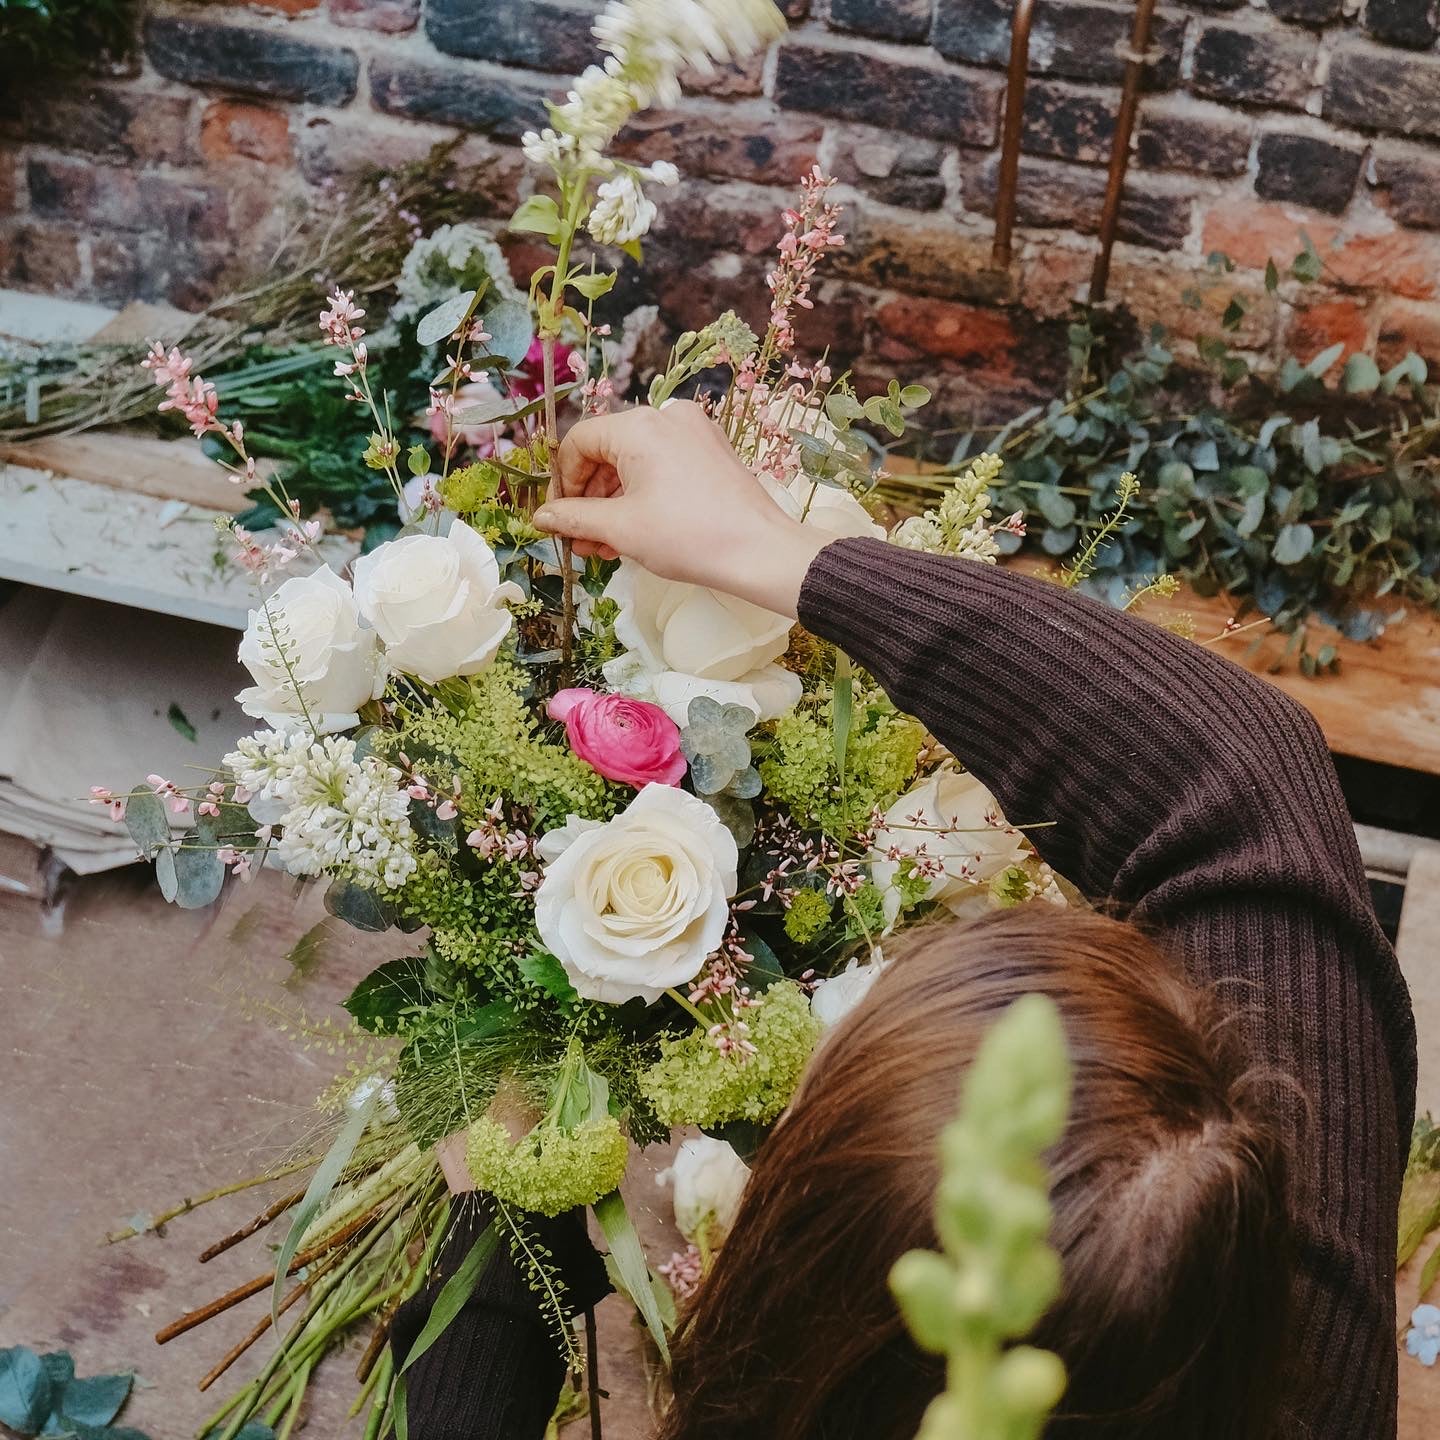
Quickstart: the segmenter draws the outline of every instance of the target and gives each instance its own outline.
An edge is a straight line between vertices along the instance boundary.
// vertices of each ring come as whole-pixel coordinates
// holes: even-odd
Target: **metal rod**
[[[1017,0],[1012,18],[1010,51],[1001,154],[998,171],[992,263],[997,268],[1008,269],[1012,258],[1011,236],[1015,217],[1019,161],[1027,83],[1028,60],[1034,0]]]
[[[1097,304],[1105,299],[1110,269],[1111,252],[1115,241],[1133,130],[1138,108],[1140,87],[1149,61],[1147,55],[1156,0],[1137,0],[1123,84],[1122,96],[1113,141],[1099,235],[1099,248],[1093,268],[1089,296],[1090,304]]]

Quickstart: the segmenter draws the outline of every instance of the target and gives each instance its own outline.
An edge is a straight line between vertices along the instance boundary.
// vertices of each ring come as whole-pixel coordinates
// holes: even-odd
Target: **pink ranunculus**
[[[640,789],[651,783],[678,786],[688,768],[680,749],[680,729],[659,706],[621,695],[597,692],[578,687],[559,691],[548,703],[547,712],[551,718],[565,725],[571,749],[605,778]]]
[[[531,344],[517,371],[510,379],[510,388],[512,393],[527,400],[536,400],[544,394],[543,343],[538,337]],[[570,363],[574,348],[558,341],[555,346],[555,362],[557,381],[563,384],[571,375]]]

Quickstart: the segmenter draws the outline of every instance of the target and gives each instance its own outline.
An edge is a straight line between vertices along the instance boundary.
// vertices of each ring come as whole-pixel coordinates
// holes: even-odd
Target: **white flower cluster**
[[[785,20],[771,0],[611,0],[595,21],[594,32],[599,45],[613,57],[643,108],[656,104],[672,106],[680,99],[679,74],[687,68],[713,75],[715,65],[744,57],[785,33]]]
[[[995,564],[1000,552],[994,537],[994,527],[989,523],[991,495],[989,487],[999,474],[1003,463],[998,456],[987,453],[976,458],[945,494],[938,509],[908,518],[895,529],[890,538],[897,546],[934,554],[952,555]]]
[[[487,305],[502,300],[521,301],[523,297],[511,278],[504,256],[492,235],[475,225],[465,224],[444,225],[414,244],[404,260],[396,285],[398,303],[392,311],[392,318],[417,315],[455,294],[457,290],[478,289],[485,284]]]
[[[644,193],[639,183],[642,178],[669,187],[678,184],[679,172],[673,164],[661,160],[642,172],[626,170],[600,185],[589,219],[588,227],[593,238],[601,244],[621,246],[637,241],[647,233],[657,213],[657,207]]]
[[[282,826],[275,857],[295,876],[343,872],[362,882],[395,890],[415,871],[414,836],[408,817],[409,797],[402,787],[402,774],[371,755],[357,761],[355,741],[334,735],[315,740],[299,730],[265,731],[241,739],[225,760],[239,786],[251,792],[251,811],[257,822]]]

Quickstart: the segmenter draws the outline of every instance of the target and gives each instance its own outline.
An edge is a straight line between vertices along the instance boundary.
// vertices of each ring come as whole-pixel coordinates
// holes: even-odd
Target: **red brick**
[[[991,268],[992,236],[960,230],[952,219],[899,219],[861,208],[847,213],[843,224],[847,234],[847,244],[830,258],[831,268],[848,277],[879,287],[973,302],[1000,303],[1013,297],[1016,287],[1013,275]]]
[[[1113,266],[1107,295],[1124,305],[1142,331],[1159,322],[1174,336],[1191,341],[1204,337],[1223,337],[1230,345],[1248,349],[1264,347],[1274,331],[1277,305],[1256,276],[1239,273],[1222,275],[1208,269],[1196,272],[1128,263],[1122,256]],[[1221,322],[1233,298],[1242,302],[1245,314],[1233,329],[1225,330]]]
[[[317,9],[322,0],[238,0],[239,4],[245,8],[278,13],[293,17]]]
[[[79,291],[81,270],[79,241],[75,234],[64,227],[33,223],[15,226],[4,233],[5,280],[9,283],[23,289],[73,295]]]
[[[1206,254],[1221,252],[1243,267],[1262,269],[1271,258],[1283,270],[1304,247],[1303,230],[1314,243],[1321,255],[1328,257],[1331,243],[1340,230],[1335,221],[1293,207],[1276,204],[1253,204],[1237,203],[1224,205],[1208,213],[1204,222],[1202,247]]]
[[[420,0],[329,0],[329,17],[335,23],[342,26],[367,29],[390,34],[405,33],[415,29],[420,17]]]
[[[877,318],[887,343],[882,344],[882,354],[898,360],[923,355],[980,365],[992,370],[1009,372],[1019,340],[1006,312],[937,300],[899,297],[880,307]]]
[[[1398,231],[1357,236],[1347,240],[1332,252],[1320,251],[1328,272],[1338,283],[1359,288],[1389,292],[1408,299],[1427,300],[1435,297],[1440,279],[1440,238]]]
[[[1402,301],[1391,301],[1379,311],[1377,357],[1383,368],[1395,364],[1409,351],[1419,352],[1432,366],[1440,364],[1440,305]]]
[[[292,159],[288,117],[283,112],[243,101],[215,100],[202,112],[200,144],[205,158],[213,163],[222,163],[233,158],[244,158],[267,164],[285,164]]]
[[[1366,309],[1354,299],[1337,296],[1310,304],[1296,311],[1291,320],[1287,336],[1287,347],[1303,364],[1337,343],[1344,344],[1346,355],[1369,348],[1369,319]]]
[[[14,214],[18,206],[20,190],[19,177],[20,147],[0,145],[0,217]]]

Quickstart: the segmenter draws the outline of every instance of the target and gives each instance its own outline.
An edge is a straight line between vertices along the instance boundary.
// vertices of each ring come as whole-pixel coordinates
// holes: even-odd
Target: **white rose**
[[[694,1241],[703,1228],[708,1244],[720,1244],[733,1226],[751,1172],[728,1142],[703,1136],[685,1140],[679,1147],[669,1168],[656,1175],[657,1185],[673,1187],[673,1202],[676,1224],[687,1240]]]
[[[841,487],[820,482],[801,473],[790,481],[783,491],[782,506],[808,527],[838,539],[870,537],[884,539],[887,533],[850,491]]]
[[[516,585],[501,582],[498,564],[492,550],[468,524],[456,518],[445,535],[411,535],[387,542],[355,561],[355,595],[361,612],[383,640],[391,668],[430,683],[477,674],[490,664],[511,627],[512,618],[503,603],[524,598]]]
[[[863,1001],[884,969],[884,962],[880,959],[862,962],[853,958],[843,972],[816,983],[811,992],[810,1002],[812,1014],[827,1028],[838,1023]]]
[[[321,735],[350,728],[359,723],[358,708],[383,692],[385,671],[373,631],[362,629],[352,589],[326,565],[310,575],[287,579],[260,609],[252,610],[237,656],[256,682],[235,697],[245,713],[281,730],[305,723],[305,715]]]
[[[699,695],[748,706],[761,721],[780,717],[798,702],[802,689],[799,677],[774,662],[787,651],[792,620],[708,588],[660,579],[628,559],[620,563],[605,592],[619,607],[614,633],[627,652],[605,666],[606,679],[614,689],[655,701],[682,727],[687,723],[690,700]]]
[[[1024,852],[1023,834],[1007,824],[993,795],[971,774],[943,767],[898,799],[887,814],[885,825],[876,830],[871,857],[871,877],[884,893],[884,908],[887,924],[893,924],[902,900],[894,882],[902,856],[914,857],[921,870],[932,871],[925,897],[958,912],[979,887],[1021,858]]]
[[[563,829],[548,832],[536,846],[547,870],[536,893],[535,916],[540,935],[582,998],[617,1004],[639,997],[652,1004],[665,990],[692,980],[723,939],[737,882],[738,853],[735,841],[709,805],[674,786],[648,784],[623,812],[604,824],[571,818]]]

